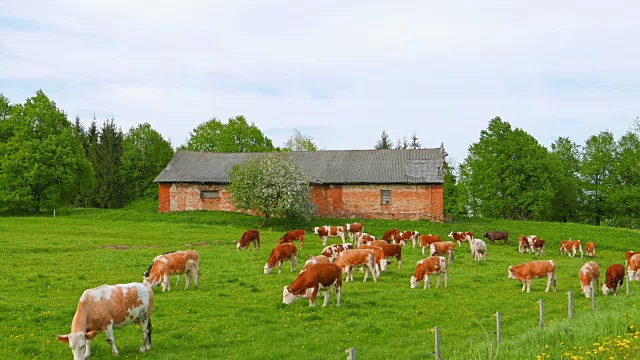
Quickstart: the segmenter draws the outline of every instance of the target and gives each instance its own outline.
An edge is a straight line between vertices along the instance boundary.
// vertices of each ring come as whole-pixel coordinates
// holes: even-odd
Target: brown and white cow
[[[486,257],[487,247],[486,243],[482,240],[473,238],[469,241],[470,245],[471,253],[473,261],[486,261]]]
[[[319,255],[313,257],[306,261],[303,267],[303,271],[310,266],[313,265],[320,263],[328,263],[333,261],[328,257],[324,255]]]
[[[445,242],[435,242],[430,245],[430,256],[443,255],[448,255],[448,262],[451,263],[454,261],[455,243],[450,241]]]
[[[530,246],[528,238],[522,235],[518,236],[518,244],[519,252],[522,253],[526,252],[529,253],[531,252],[531,246]]]
[[[635,280],[640,281],[640,254],[636,254],[632,256],[631,256],[628,262],[628,280],[631,281]]]
[[[306,232],[305,230],[300,229],[298,230],[291,230],[287,232],[279,239],[278,244],[292,243],[295,241],[299,241],[300,243],[300,249],[302,249]]]
[[[617,292],[617,287],[620,286],[621,288],[624,283],[625,273],[624,265],[623,267],[621,264],[613,264],[607,268],[606,273],[606,282],[602,285],[602,289],[603,295],[607,295],[612,289],[614,297]]]
[[[353,244],[347,243],[345,244],[335,244],[328,246],[324,248],[321,254],[327,257],[332,261],[335,261],[341,252],[345,251],[343,250],[354,249]]]
[[[259,231],[255,229],[251,229],[244,232],[242,236],[240,241],[237,245],[237,250],[242,250],[242,248],[246,248],[248,250],[251,243],[254,245],[254,251],[256,248],[260,249],[260,235]]]
[[[536,238],[533,243],[531,249],[534,251],[535,255],[545,255],[545,241],[544,239]]]
[[[371,245],[361,244],[359,245],[358,245],[357,249],[370,249],[375,251],[376,253],[376,266],[375,268],[377,272],[377,275],[380,276],[381,272],[385,272],[387,268],[387,262],[384,251],[381,247]]]
[[[566,253],[570,257],[574,257],[576,254],[578,250],[581,254],[581,258],[583,258],[583,252],[581,244],[581,240],[563,240],[565,241],[561,241],[561,248],[560,250],[561,254]]]
[[[496,240],[504,240],[506,246],[508,243],[508,232],[500,231],[492,231],[490,232],[484,232],[483,236],[489,239],[494,245]]]
[[[111,345],[113,356],[118,356],[119,352],[116,347],[113,332],[114,328],[121,328],[133,323],[139,323],[142,333],[142,344],[139,351],[143,352],[152,348],[151,331],[152,333],[151,317],[153,305],[153,292],[151,288],[140,283],[128,283],[130,284],[104,285],[84,291],[79,301],[71,326],[71,333],[64,335],[56,335],[58,340],[69,345],[73,353],[74,359],[84,359],[91,355],[90,343],[100,331],[105,331],[107,342]]]
[[[625,254],[625,266],[628,266],[630,260],[632,256],[637,255],[635,254],[640,254],[640,252],[632,251],[627,251]]]
[[[548,280],[547,287],[545,291],[548,292],[552,284],[553,286],[553,291],[556,291],[555,263],[551,260],[545,261],[535,261],[527,262],[514,266],[509,266],[508,271],[508,278],[522,281],[523,283],[522,291],[524,291],[526,286],[528,294],[530,291],[531,279],[547,276]]]
[[[380,247],[384,252],[385,258],[393,258],[395,257],[398,262],[398,268],[401,269],[402,263],[402,245],[398,244],[387,244],[382,241],[375,241],[370,243],[370,245]]]
[[[346,233],[349,235],[350,240],[353,244],[354,236],[355,236],[359,233],[363,233],[364,231],[364,225],[361,223],[357,222],[355,223],[350,223],[352,224],[347,223],[345,226]]]
[[[366,233],[358,233],[356,237],[357,244],[368,244],[369,242],[377,240],[377,238],[373,235]]]
[[[363,282],[367,281],[369,273],[372,274],[374,282],[378,281],[375,268],[377,260],[375,251],[368,249],[354,249],[352,250],[346,250],[341,253],[336,261],[336,263],[346,275],[346,281],[354,281],[353,272],[354,267],[365,266],[365,274]]]
[[[284,286],[283,293],[283,303],[288,305],[300,297],[309,298],[309,306],[315,306],[315,300],[319,291],[325,291],[325,297],[323,307],[327,306],[329,299],[329,291],[332,286],[335,287],[337,301],[336,306],[340,307],[342,281],[342,270],[336,263],[329,262],[327,263],[320,263],[311,265],[305,268],[289,286]]]
[[[596,252],[596,244],[593,242],[588,242],[586,245],[586,252],[587,256],[592,257],[594,257]]]
[[[439,286],[441,276],[444,275],[444,286],[448,288],[448,267],[446,259],[441,256],[432,256],[418,261],[414,274],[410,280],[411,288],[416,288],[419,282],[424,280],[424,289],[430,288],[429,275],[434,274],[438,274],[436,288]]]
[[[462,242],[472,240],[473,238],[474,233],[472,232],[466,231],[468,232],[450,232],[449,236],[448,237],[453,239],[454,241],[458,243],[459,247],[460,247]]]
[[[599,287],[600,268],[595,262],[591,261],[584,264],[581,268],[579,272],[579,277],[581,284],[581,290],[587,299],[593,295],[591,294],[595,295],[595,291],[596,287]]]
[[[264,266],[264,274],[267,275],[271,273],[274,268],[278,267],[278,274],[281,274],[282,270],[282,266],[285,260],[289,260],[291,263],[292,272],[295,272],[295,268],[297,263],[297,247],[292,243],[282,243],[284,244],[279,244],[273,249],[267,262]]]
[[[399,238],[400,233],[398,229],[396,228],[388,230],[384,233],[381,239],[383,240],[390,241],[388,242],[394,241]]]
[[[171,290],[170,277],[173,274],[177,274],[176,287],[179,283],[181,274],[185,274],[186,280],[185,291],[189,288],[192,277],[194,281],[194,287],[197,291],[199,284],[199,254],[193,250],[187,250],[167,253],[155,257],[149,268],[144,274],[143,283],[153,288],[161,283],[163,292]]]
[[[536,239],[537,240],[539,237],[536,235],[530,235],[526,237],[528,238],[527,239],[530,247],[532,247]]]
[[[327,238],[332,237],[338,237],[342,239],[343,244],[346,243],[345,235],[345,231],[343,226],[322,226],[318,227],[314,227],[313,232],[321,238],[323,242],[323,246],[326,246]]]
[[[395,240],[395,243],[402,244],[400,245],[404,246],[410,241],[415,245],[419,239],[420,233],[417,231],[411,230],[407,230],[399,234],[399,238]]]
[[[441,235],[434,234],[436,235],[428,234],[421,234],[420,237],[421,246],[422,250],[422,254],[425,255],[425,248],[429,248],[431,244],[441,241],[440,236]]]

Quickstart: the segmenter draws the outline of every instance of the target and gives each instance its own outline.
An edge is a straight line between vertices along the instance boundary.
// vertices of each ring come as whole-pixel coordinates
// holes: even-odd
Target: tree
[[[464,205],[464,200],[460,194],[458,179],[456,173],[456,165],[451,163],[448,154],[444,149],[444,145],[441,143],[441,148],[443,152],[444,162],[443,160],[444,180],[443,190],[444,204],[444,213],[451,215],[465,215],[468,214]]]
[[[301,132],[294,128],[294,133],[287,141],[284,145],[283,151],[316,151],[318,150],[316,145],[313,141],[313,137],[303,135]]]
[[[419,149],[421,148],[421,144],[418,141],[417,135],[414,131],[413,134],[411,138],[412,142],[408,146],[412,149]]]
[[[551,220],[566,222],[571,219],[576,220],[580,220],[577,214],[579,206],[580,189],[579,182],[578,173],[580,166],[580,146],[573,142],[567,137],[559,137],[551,146],[552,151],[550,155],[551,168],[556,170],[553,174],[553,180],[555,192],[554,198],[549,216]]]
[[[580,174],[583,182],[585,210],[586,215],[594,225],[599,226],[606,212],[607,198],[610,194],[612,183],[612,172],[614,159],[614,155],[617,150],[615,140],[613,134],[608,131],[604,131],[599,134],[589,137],[586,141],[581,161]]]
[[[259,156],[254,156],[242,164],[236,165],[230,170],[228,190],[232,197],[231,201],[237,209],[249,211],[256,211],[265,218],[262,226],[266,226],[269,219],[274,216],[281,216],[308,222],[316,208],[310,198],[310,188],[309,181],[292,160],[286,153],[270,153]]]
[[[387,134],[385,130],[383,130],[381,136],[381,137],[377,142],[375,146],[375,149],[390,149],[392,148],[392,144],[388,134]]]
[[[0,143],[0,207],[38,211],[42,208],[53,208],[69,204],[73,199],[81,183],[93,176],[90,165],[83,153],[82,146],[75,133],[74,127],[63,112],[40,89],[36,95],[26,100],[25,105],[14,105],[7,118],[2,120],[3,134],[11,135],[5,141]]]
[[[640,226],[640,175],[638,167],[640,163],[640,139],[639,134],[629,131],[621,137],[617,143],[617,150],[614,156],[611,173],[611,185],[607,202],[608,215],[613,226],[636,227]]]
[[[130,129],[123,141],[122,170],[124,181],[126,185],[126,197],[127,202],[147,196],[157,196],[157,187],[153,182],[154,179],[169,162],[174,154],[171,144],[166,140],[157,131],[153,129],[149,123],[144,123]]]
[[[396,149],[408,149],[410,145],[409,144],[406,137],[404,137],[402,141],[399,138],[397,141],[396,145]]]
[[[197,126],[190,135],[186,145],[186,149],[190,150],[206,152],[265,152],[274,151],[272,141],[261,132],[253,123],[249,124],[243,116],[237,116],[234,118],[230,118],[226,125],[215,118]]]
[[[123,151],[123,134],[120,128],[116,126],[113,118],[104,122],[99,134],[96,150],[94,167],[96,176],[96,181],[95,202],[98,207],[103,208],[119,208],[125,204],[124,191],[125,184],[123,179],[121,166]]]

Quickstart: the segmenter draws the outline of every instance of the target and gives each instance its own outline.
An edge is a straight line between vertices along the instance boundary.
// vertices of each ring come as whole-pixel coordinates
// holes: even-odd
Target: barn
[[[375,218],[444,221],[443,202],[443,148],[438,148],[424,149],[372,150],[332,150],[291,152],[292,159],[310,181],[311,199],[318,206],[317,216],[352,218]],[[225,190],[229,180],[228,171],[233,165],[242,163],[252,156],[260,156],[260,153],[216,153],[185,151],[178,151],[170,162],[154,181],[159,184],[159,212],[199,210],[235,211],[230,194]]]

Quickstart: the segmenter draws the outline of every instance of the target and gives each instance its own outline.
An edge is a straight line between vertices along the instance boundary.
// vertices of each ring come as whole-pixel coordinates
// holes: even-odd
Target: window
[[[201,189],[200,194],[201,199],[212,198],[219,198],[220,196],[219,190],[202,190]]]
[[[381,190],[381,204],[390,204],[391,202],[391,190]]]

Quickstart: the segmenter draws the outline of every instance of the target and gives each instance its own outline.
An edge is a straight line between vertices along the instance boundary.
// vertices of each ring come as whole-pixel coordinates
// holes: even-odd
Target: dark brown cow
[[[237,250],[242,250],[242,248],[246,248],[248,251],[249,247],[249,246],[252,242],[254,245],[254,251],[256,248],[256,243],[259,250],[260,246],[260,235],[259,231],[255,229],[251,229],[244,232],[241,238],[240,242],[238,242],[237,246]]]
[[[296,299],[300,297],[309,297],[309,306],[315,306],[315,298],[320,290],[325,290],[325,298],[323,307],[327,306],[329,299],[329,291],[332,286],[335,286],[337,301],[336,306],[340,307],[342,280],[342,271],[339,266],[334,263],[318,263],[305,268],[292,283],[289,287],[284,286],[283,293],[283,303],[289,305]]]
[[[278,244],[292,243],[295,241],[299,241],[300,243],[300,249],[302,249],[306,232],[305,230],[292,230],[287,232],[279,239]]]
[[[485,232],[483,236],[487,238],[488,238],[494,245],[496,240],[504,240],[506,246],[508,243],[508,232],[500,231],[492,231],[490,232]]]
[[[536,255],[545,255],[545,241],[544,239],[536,238],[534,241],[532,248],[532,249]]]
[[[402,263],[402,245],[398,244],[384,244],[381,242],[375,242],[375,241],[369,244],[375,246],[382,248],[384,252],[385,258],[391,258],[395,257],[398,262],[398,268],[401,269]]]
[[[612,289],[614,297],[617,292],[617,287],[620,286],[621,288],[624,283],[625,273],[624,265],[623,267],[621,264],[613,264],[607,268],[606,273],[606,281],[602,288],[603,295],[607,295]]]
[[[399,230],[396,227],[395,229],[391,229],[385,232],[381,239],[383,240],[390,241],[395,241],[395,239],[398,239],[400,234]]]

